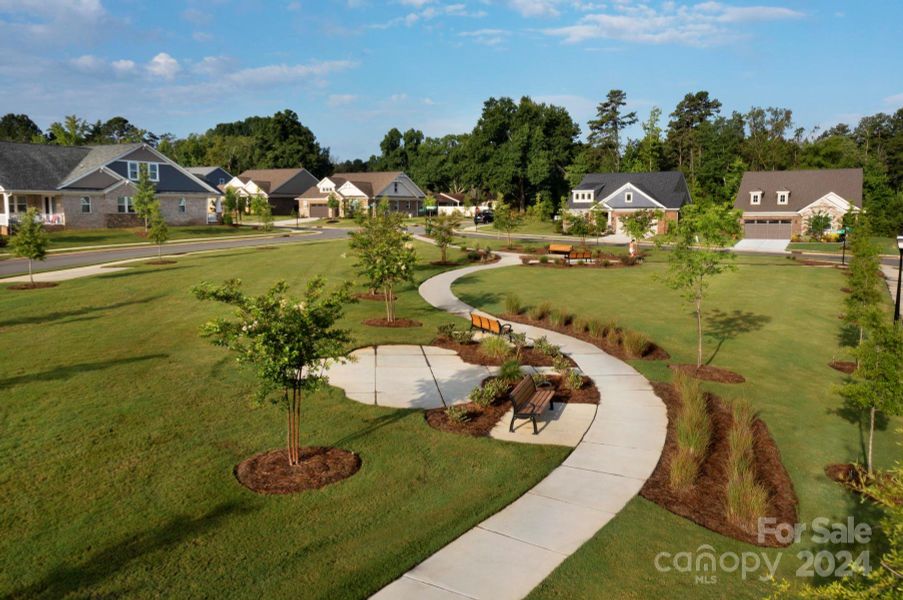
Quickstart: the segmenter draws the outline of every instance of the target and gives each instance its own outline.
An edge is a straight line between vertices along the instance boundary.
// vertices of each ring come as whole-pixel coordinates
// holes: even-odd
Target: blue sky
[[[642,120],[654,104],[667,115],[686,92],[704,89],[723,102],[726,112],[756,105],[791,107],[797,127],[826,126],[903,106],[903,1],[659,1],[609,0],[602,2],[566,0],[190,0],[186,2],[122,0],[0,0],[0,112],[26,112],[43,127],[72,112],[92,121],[121,114],[140,127],[179,135],[203,131],[216,123],[292,108],[338,159],[370,156],[389,127],[422,129],[428,136],[470,131],[486,97],[525,95],[567,107],[582,128],[609,88],[622,88]]]

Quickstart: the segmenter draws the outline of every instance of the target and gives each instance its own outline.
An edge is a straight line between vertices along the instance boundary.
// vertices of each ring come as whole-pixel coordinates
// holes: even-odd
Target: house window
[[[750,192],[750,201],[751,205],[760,205],[762,193],[758,191],[754,192]]]
[[[135,213],[132,197],[124,196],[120,196],[117,201],[117,212],[125,214],[131,214]]]
[[[18,213],[23,213],[27,211],[27,198],[23,196],[15,196],[12,198],[13,202],[11,205],[13,212]]]
[[[148,173],[150,181],[159,182],[159,163],[147,163]]]
[[[632,192],[626,192],[625,195],[625,203],[632,203],[633,199],[633,195]]]
[[[140,177],[140,168],[141,164],[146,165],[149,179],[155,182],[159,182],[159,163],[143,163],[136,161],[128,161],[127,163],[128,179],[134,181],[138,181]]]
[[[133,181],[138,181],[140,172],[139,169],[139,163],[134,161],[130,161],[127,163],[128,169],[128,178]]]
[[[225,179],[223,178],[219,178],[219,185],[221,185],[225,184]]]
[[[81,213],[92,213],[92,203],[90,197],[80,197],[80,205]]]
[[[186,213],[187,207],[186,200],[183,196],[179,201],[178,208],[178,212],[181,213]]]
[[[777,193],[777,203],[780,205],[788,205],[788,200],[789,192],[785,191],[781,191]]]

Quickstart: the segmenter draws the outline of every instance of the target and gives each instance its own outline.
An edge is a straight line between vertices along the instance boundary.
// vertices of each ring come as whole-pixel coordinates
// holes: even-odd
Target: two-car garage
[[[781,239],[790,240],[792,235],[792,223],[791,219],[764,218],[744,219],[744,237],[747,239]]]

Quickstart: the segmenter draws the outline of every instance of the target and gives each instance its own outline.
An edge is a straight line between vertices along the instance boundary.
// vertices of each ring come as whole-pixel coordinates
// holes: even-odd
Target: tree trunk
[[[443,263],[447,262],[447,245],[442,244],[444,245],[440,245],[441,260]]]
[[[28,261],[29,273],[29,277],[31,285],[34,286],[33,271],[33,262],[31,258],[30,257]]]
[[[298,388],[293,388],[291,397],[288,402],[287,413],[287,420],[288,424],[287,433],[287,452],[289,464],[294,467],[300,463],[300,410],[301,390]]]
[[[702,367],[703,357],[703,334],[702,323],[701,302],[701,298],[697,297],[696,301],[697,333],[697,370]]]
[[[161,261],[162,263],[162,244],[158,244],[158,261]]]
[[[867,467],[870,476],[872,473],[873,439],[875,423],[876,408],[874,406],[870,408],[870,422],[868,444]]]
[[[391,286],[385,286],[384,291],[387,314],[387,322],[391,323],[395,321],[394,298],[392,292]]]

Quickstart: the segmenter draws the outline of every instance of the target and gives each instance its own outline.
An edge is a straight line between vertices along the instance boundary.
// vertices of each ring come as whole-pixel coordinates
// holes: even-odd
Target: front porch
[[[35,208],[38,212],[38,217],[46,227],[65,227],[65,218],[61,195],[21,194],[3,193],[0,205],[0,233],[8,234],[11,225],[19,222],[29,208]]]

